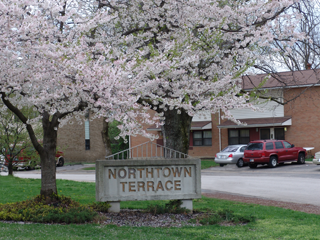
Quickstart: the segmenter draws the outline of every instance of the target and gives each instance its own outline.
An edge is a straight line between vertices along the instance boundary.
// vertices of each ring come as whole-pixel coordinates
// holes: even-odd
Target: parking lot
[[[252,169],[248,167],[239,168],[234,165],[229,165],[222,167],[218,167],[202,170],[202,175],[210,175],[210,173],[221,176],[226,176],[230,175],[243,176],[247,175],[248,176],[275,176],[305,178],[311,178],[320,179],[320,165],[316,165],[311,162],[307,162],[301,165],[296,163],[286,163],[283,165],[279,165],[275,168],[270,168],[266,165],[259,165],[256,169]]]
[[[232,166],[222,167],[207,169],[202,171],[202,192],[222,192],[264,198],[281,201],[318,205],[320,206],[320,193],[319,189],[320,183],[320,167],[308,162],[302,165],[296,164],[286,164],[278,166],[275,168],[269,168],[266,166],[260,166],[255,169],[250,169],[249,167],[239,168]]]

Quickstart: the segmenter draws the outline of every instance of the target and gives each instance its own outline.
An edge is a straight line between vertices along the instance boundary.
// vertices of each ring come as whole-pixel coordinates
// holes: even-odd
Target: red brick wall
[[[285,116],[292,116],[292,126],[287,127],[287,131],[285,133],[285,139],[296,146],[307,147],[314,147],[315,149],[311,151],[312,156],[313,155],[320,150],[320,87],[313,87],[308,89],[302,88],[292,88],[284,92],[284,99],[291,99],[295,97],[300,95],[301,96],[289,103],[284,106]],[[301,93],[305,90],[307,90],[302,94]]]

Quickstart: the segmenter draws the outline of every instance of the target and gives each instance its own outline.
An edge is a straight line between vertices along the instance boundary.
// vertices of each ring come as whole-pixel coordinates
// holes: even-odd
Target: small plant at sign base
[[[110,210],[108,209],[112,206],[107,202],[96,202],[98,203],[94,202],[96,203],[88,204],[89,207],[95,211],[100,212],[106,213]]]
[[[146,210],[146,212],[152,213],[153,215],[160,214],[170,213],[175,214],[186,214],[190,212],[191,211],[183,207],[181,207],[182,203],[182,201],[180,200],[170,200],[169,202],[164,205],[164,206],[159,204],[149,205]]]

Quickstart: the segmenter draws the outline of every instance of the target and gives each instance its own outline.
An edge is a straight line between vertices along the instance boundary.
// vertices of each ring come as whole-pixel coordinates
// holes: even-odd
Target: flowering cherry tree
[[[42,177],[41,194],[48,197],[57,192],[55,177],[55,158],[58,128],[73,117],[77,118],[91,109],[96,117],[105,117],[107,121],[117,120],[123,123],[120,136],[142,134],[151,137],[140,127],[139,122],[154,123],[160,118],[163,124],[165,145],[187,153],[192,116],[196,113],[206,111],[213,113],[222,110],[227,118],[233,119],[228,109],[247,107],[252,107],[247,101],[249,96],[239,94],[241,76],[260,58],[254,51],[276,39],[285,40],[285,44],[292,44],[298,36],[293,35],[294,18],[286,10],[293,2],[288,0],[276,1],[179,1],[139,0],[121,1],[113,0],[105,1],[57,0],[53,1],[23,0],[1,0],[0,5],[0,95],[3,102],[24,123],[33,144],[40,156]],[[35,136],[32,123],[40,119],[26,117],[20,110],[24,106],[33,107],[39,114],[43,129],[43,140],[39,141]],[[151,118],[147,112],[150,108],[158,112],[158,116]]]
[[[110,0],[108,1],[98,0],[98,6],[108,12],[109,16],[116,15],[111,21],[113,25],[106,29],[101,28],[100,31],[107,35],[106,41],[113,45],[115,55],[119,56],[124,55],[128,58],[136,61],[132,69],[132,77],[140,84],[136,85],[135,93],[139,98],[138,102],[156,111],[163,120],[162,130],[164,137],[164,144],[168,147],[187,153],[189,145],[189,134],[193,115],[205,111],[215,113],[221,110],[226,118],[234,120],[229,110],[235,108],[254,107],[248,102],[249,96],[245,94],[239,94],[241,87],[241,76],[249,72],[250,68],[262,59],[257,50],[269,45],[276,39],[283,44],[283,48],[293,45],[297,39],[303,37],[294,32],[295,24],[299,16],[291,14],[288,8],[295,2],[290,0],[274,1],[257,0],[253,1],[215,1],[210,0],[194,1],[137,0],[123,1]]]
[[[134,61],[129,64],[124,65],[120,55],[116,60],[109,58],[111,48],[96,39],[94,45],[90,36],[94,28],[102,24],[106,25],[114,16],[97,12],[93,14],[87,14],[84,7],[76,1],[57,1],[19,0],[5,0],[0,2],[0,94],[2,101],[24,124],[34,147],[40,155],[41,163],[41,194],[49,198],[53,193],[57,193],[56,182],[55,157],[57,142],[57,131],[59,127],[71,119],[80,119],[79,116],[84,115],[89,109],[94,112],[96,117],[105,116],[108,121],[121,119],[127,126],[132,126],[135,117],[140,116],[147,120],[148,116],[137,102],[138,96],[131,94],[133,85],[127,70]],[[32,125],[41,119],[43,131],[43,139],[37,139]],[[25,105],[39,113],[39,117],[29,118],[21,110]],[[142,133],[140,128],[136,128],[136,133]]]

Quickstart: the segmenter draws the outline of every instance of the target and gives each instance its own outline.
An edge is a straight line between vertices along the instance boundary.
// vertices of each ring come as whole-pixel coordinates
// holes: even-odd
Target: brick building
[[[103,141],[101,133],[103,125],[103,118],[90,120],[84,118],[82,125],[73,120],[73,124],[66,124],[58,130],[58,150],[63,151],[65,160],[68,162],[94,162],[98,159],[104,159],[105,155],[105,150]]]
[[[279,102],[272,101],[260,100],[256,104],[264,111],[258,112],[247,109],[232,110],[233,116],[247,125],[238,125],[229,120],[222,120],[223,112],[214,115],[208,114],[202,118],[195,116],[192,123],[190,135],[190,140],[189,155],[204,158],[213,158],[215,154],[228,145],[241,143],[245,144],[252,140],[261,139],[284,139],[297,146],[306,147],[314,147],[310,154],[320,151],[320,89],[320,71],[316,70],[304,70],[306,71],[288,72],[279,73],[266,81],[261,89],[266,92],[262,96],[267,97],[271,97]],[[263,81],[266,75],[247,76],[243,78],[243,89],[247,91],[254,91],[257,86]],[[139,136],[135,137],[130,137],[130,146],[133,147],[150,140]],[[156,131],[160,138],[154,141],[159,144],[163,144],[163,140],[161,139],[161,130],[153,126],[143,126],[150,131]],[[283,105],[279,103],[287,103]]]
[[[190,145],[188,155],[204,158],[213,158],[215,154],[228,145],[232,144],[243,143],[245,144],[252,140],[259,139],[284,139],[297,146],[306,147],[314,147],[310,154],[320,151],[320,82],[318,79],[320,76],[320,70],[307,70],[296,72],[284,72],[270,78],[263,86],[262,90],[266,90],[265,97],[272,97],[279,102],[288,102],[285,106],[273,101],[260,101],[257,105],[265,111],[259,112],[255,112],[249,109],[232,110],[233,116],[248,125],[237,125],[231,121],[222,119],[223,113],[215,114],[204,114],[204,116],[195,116],[192,123],[190,135]],[[59,129],[58,134],[58,149],[63,151],[67,161],[80,162],[93,162],[98,159],[102,159],[106,156],[101,134],[103,119],[96,119],[87,122],[84,118],[82,126],[76,123],[72,125],[68,124]],[[253,91],[266,76],[262,74],[243,78],[243,89],[249,91]],[[129,138],[130,148],[149,141],[149,139],[139,136]],[[154,126],[144,125],[144,128],[151,132],[159,134],[160,138],[153,142],[163,144],[160,128]]]

